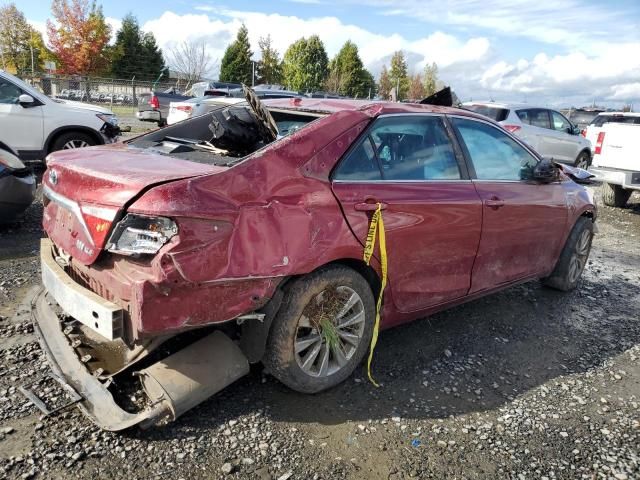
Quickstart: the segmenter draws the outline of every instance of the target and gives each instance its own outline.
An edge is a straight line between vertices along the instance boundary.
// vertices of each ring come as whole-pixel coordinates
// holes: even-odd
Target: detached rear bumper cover
[[[132,414],[125,411],[116,404],[111,393],[101,381],[91,375],[77,357],[74,351],[60,327],[60,321],[43,289],[37,296],[32,305],[32,317],[35,330],[39,338],[39,342],[49,361],[51,367],[55,374],[66,381],[84,400],[78,404],[80,409],[95,423],[106,430],[117,431],[125,429],[137,424],[150,425],[164,413],[165,408],[161,403],[138,414]]]

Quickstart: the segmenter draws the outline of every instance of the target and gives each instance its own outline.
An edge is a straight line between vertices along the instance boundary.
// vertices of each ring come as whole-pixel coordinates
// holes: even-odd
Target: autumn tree
[[[390,78],[388,70],[386,66],[387,65],[383,65],[380,76],[378,84],[378,93],[381,98],[385,100],[389,100],[391,96],[391,92],[392,88],[394,88]]]
[[[105,20],[101,7],[94,2],[89,3],[89,0],[53,0],[52,7],[52,12],[55,22],[47,20],[47,28],[50,47],[58,58],[60,63],[58,68],[62,73],[87,75],[103,73],[107,68],[108,62],[106,47],[110,38],[111,29]]]
[[[410,80],[408,94],[408,98],[414,100],[420,100],[426,97],[425,92],[425,88],[423,84],[423,77],[419,74],[415,74],[410,77]]]
[[[200,81],[213,66],[213,60],[207,49],[205,41],[186,41],[174,46],[168,50],[167,63],[174,71],[178,73],[181,79],[187,82],[187,85]]]
[[[399,101],[407,98],[409,87],[409,83],[410,83],[407,71],[407,63],[403,51],[397,51],[391,56],[389,76],[392,84],[392,88],[396,88],[396,100]]]
[[[338,53],[329,64],[329,72],[326,83],[327,90],[347,96],[363,98],[369,95],[372,85],[372,76],[366,71],[360,58],[357,46],[351,41],[347,41]]]
[[[12,71],[20,75],[29,72],[40,72],[44,60],[49,60],[53,57],[44,44],[41,33],[29,25],[23,13],[16,8],[15,4],[10,4],[0,7],[0,65],[3,69]]]
[[[142,80],[151,80],[157,78],[164,68],[164,62],[162,51],[158,48],[155,38],[152,33],[146,33],[141,30],[137,20],[132,14],[128,14],[123,19],[121,27],[116,34],[116,39],[112,49],[111,76],[118,78],[134,78]]]
[[[292,44],[287,50],[284,56],[283,63],[283,81],[288,87],[293,90],[313,92],[323,88],[327,76],[328,62],[328,57],[323,43],[317,35],[313,35],[307,39],[303,37]]]
[[[267,84],[279,84],[282,80],[282,64],[277,51],[272,45],[271,35],[267,35],[266,37],[261,37],[259,41],[259,47],[261,54],[261,59],[257,65],[258,83]]]
[[[235,41],[228,46],[222,59],[219,80],[225,82],[237,82],[252,86],[253,72],[253,67],[251,58],[252,54],[248,34],[248,30],[243,23],[239,30]]]
[[[435,62],[430,65],[428,64],[425,66],[423,83],[424,87],[424,96],[426,97],[431,95],[435,93],[438,89],[438,68]]]

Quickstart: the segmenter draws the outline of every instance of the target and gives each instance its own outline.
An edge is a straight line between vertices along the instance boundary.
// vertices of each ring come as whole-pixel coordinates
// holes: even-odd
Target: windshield
[[[502,121],[506,119],[509,113],[509,109],[504,108],[495,106],[479,105],[464,105],[463,108],[469,110],[487,117],[493,120],[498,122]]]

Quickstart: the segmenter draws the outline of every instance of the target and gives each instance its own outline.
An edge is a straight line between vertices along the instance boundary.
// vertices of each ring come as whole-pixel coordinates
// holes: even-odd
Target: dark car
[[[36,187],[36,179],[32,170],[24,165],[19,159],[16,152],[11,152],[7,150],[0,148],[0,224],[14,221],[25,210],[30,206],[34,199]]]
[[[248,103],[219,109],[120,144],[51,154],[44,178],[45,212],[41,255],[44,290],[34,303],[37,332],[55,370],[79,396],[81,409],[101,426],[115,431],[139,423],[148,425],[173,419],[248,372],[248,363],[263,362],[267,371],[294,390],[311,394],[334,386],[349,377],[369,349],[376,321],[376,298],[383,297],[380,328],[392,327],[535,278],[560,291],[576,288],[589,255],[596,216],[595,204],[586,189],[569,178],[562,168],[541,157],[497,123],[469,111],[424,105],[311,98],[260,101],[248,92]],[[383,218],[386,249],[372,248],[371,223]],[[121,396],[140,388],[142,401],[133,405]],[[370,262],[363,260],[364,250],[373,255]]]

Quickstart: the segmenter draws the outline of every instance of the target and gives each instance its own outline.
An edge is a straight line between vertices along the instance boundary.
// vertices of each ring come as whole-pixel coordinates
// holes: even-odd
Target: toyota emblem
[[[49,171],[49,180],[52,185],[56,185],[58,182],[58,174],[56,170],[54,169],[53,169]]]

